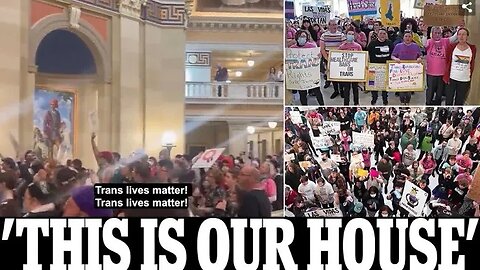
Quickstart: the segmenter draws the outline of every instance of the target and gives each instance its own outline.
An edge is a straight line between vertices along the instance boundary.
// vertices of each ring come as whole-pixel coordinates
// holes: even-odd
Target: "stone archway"
[[[35,58],[37,50],[42,40],[52,31],[61,29],[64,30],[68,30],[78,35],[91,51],[94,57],[97,68],[97,73],[98,79],[106,83],[111,83],[111,59],[109,51],[105,43],[100,36],[88,22],[82,19],[79,20],[80,29],[71,28],[67,14],[63,12],[63,14],[50,15],[36,23],[30,30],[29,37],[29,66],[35,66]]]
[[[79,158],[86,161],[86,165],[92,168],[96,165],[92,160],[90,144],[90,137],[92,130],[89,123],[89,115],[92,111],[97,113],[98,121],[98,129],[94,131],[99,135],[97,141],[100,147],[112,149],[112,110],[116,110],[112,104],[112,87],[111,82],[112,78],[111,55],[108,42],[97,32],[93,26],[83,19],[79,20],[79,28],[70,28],[68,10],[61,14],[49,15],[38,22],[30,28],[29,33],[28,62],[29,66],[28,85],[22,94],[23,98],[33,101],[34,88],[39,87],[46,87],[47,89],[72,90],[76,93],[76,111],[74,139],[73,146],[75,158]],[[93,57],[96,73],[80,77],[58,74],[37,73],[37,54],[47,36],[57,30],[68,31],[76,35],[85,45]],[[26,145],[30,144],[32,136],[31,129],[33,118],[33,113],[25,116],[22,122],[22,142]]]

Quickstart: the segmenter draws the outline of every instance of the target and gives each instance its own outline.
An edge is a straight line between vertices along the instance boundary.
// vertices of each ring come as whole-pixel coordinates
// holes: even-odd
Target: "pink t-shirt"
[[[295,37],[296,31],[295,29],[291,27],[291,28],[288,29],[286,35],[287,39],[294,39]]]
[[[446,67],[446,50],[450,42],[448,38],[443,38],[438,41],[431,39],[427,40],[426,51],[427,55],[426,56],[427,66],[426,71],[428,75],[435,76],[440,76],[444,75]]]
[[[262,184],[264,190],[267,196],[267,197],[271,197],[276,196],[276,185],[273,179],[269,178],[269,179],[264,180]]]
[[[303,46],[298,46],[297,43],[296,43],[289,47],[292,48],[316,48],[317,46],[315,42],[308,42]]]
[[[362,49],[361,45],[355,42],[345,42],[339,46],[339,50],[357,51],[362,51]]]

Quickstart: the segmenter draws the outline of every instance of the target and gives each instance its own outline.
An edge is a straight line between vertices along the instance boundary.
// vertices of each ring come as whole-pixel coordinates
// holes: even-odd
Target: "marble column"
[[[17,154],[9,139],[10,133],[17,141],[19,137],[20,124],[19,117],[22,106],[22,100],[20,100],[21,81],[22,65],[21,67],[23,46],[21,37],[22,29],[22,1],[3,1],[0,7],[0,11],[2,18],[0,21],[0,31],[3,37],[0,47],[0,76],[0,89],[2,89],[2,96],[0,99],[0,130],[0,137],[4,139],[0,143],[0,153],[4,155],[13,157]]]
[[[185,43],[186,37],[184,28],[168,28],[146,23],[145,26],[145,59],[144,63],[145,81],[145,148],[150,155],[157,156],[162,148],[162,137],[166,132],[170,132],[174,133],[176,138],[175,146],[172,150],[171,155],[180,154],[185,153],[185,136],[184,132],[185,118]]]
[[[471,85],[468,98],[467,99],[467,103],[470,105],[480,105],[480,92],[478,91],[480,88],[480,26],[480,1],[476,1],[475,7],[476,15],[468,16],[465,17],[466,28],[470,30],[469,42],[477,46],[477,52],[476,57],[475,68],[471,82]]]

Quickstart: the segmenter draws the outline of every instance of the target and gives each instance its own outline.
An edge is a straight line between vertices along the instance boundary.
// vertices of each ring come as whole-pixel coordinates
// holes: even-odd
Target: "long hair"
[[[407,24],[411,24],[412,26],[412,32],[417,33],[418,31],[418,25],[416,20],[412,18],[407,18],[403,20],[400,26],[400,32],[403,34],[406,29]]]

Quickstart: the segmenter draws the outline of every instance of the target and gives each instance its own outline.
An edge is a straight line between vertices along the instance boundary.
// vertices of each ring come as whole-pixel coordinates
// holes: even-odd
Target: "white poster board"
[[[302,10],[302,15],[310,18],[319,19],[316,21],[320,24],[327,24],[328,20],[330,19],[331,7],[327,5],[325,6],[319,6],[303,5]]]
[[[424,64],[420,63],[408,61],[399,63],[393,62],[388,62],[388,85],[388,91],[424,91]]]
[[[98,130],[98,119],[97,112],[95,111],[89,113],[89,124],[91,131],[91,132],[96,133]]]
[[[192,168],[203,168],[207,169],[211,167],[225,150],[225,148],[215,148],[213,149],[208,149],[204,151],[204,152],[193,165]]]
[[[364,51],[349,51],[331,50],[329,52],[328,67],[328,71],[327,73],[329,81],[348,82],[365,82],[367,78],[368,52]]]
[[[325,209],[319,208],[312,208],[310,209],[309,209],[304,213],[305,217],[313,218],[318,217],[343,217],[343,215],[340,209],[336,208],[329,208]]]
[[[298,111],[290,111],[290,118],[293,124],[302,124],[303,122],[301,115],[302,114]]]
[[[295,154],[285,154],[284,157],[285,162],[289,162],[290,161],[295,160]]]
[[[352,155],[351,158],[351,163],[356,164],[354,163],[359,163],[363,162],[363,155],[361,154],[354,154],[356,155]]]
[[[311,137],[313,145],[315,149],[324,149],[333,146],[333,142],[331,137],[327,135],[326,136],[312,137]]]
[[[366,133],[352,132],[353,138],[353,143],[356,145],[361,145],[363,149],[363,147],[369,148],[368,147],[372,148],[375,146],[374,139],[374,134]]]
[[[287,48],[285,58],[286,82],[286,86],[288,90],[307,90],[321,86],[320,85],[320,70],[321,58],[319,58],[320,48]]]
[[[340,133],[341,125],[341,123],[336,121],[324,121],[322,127],[321,125],[322,133],[322,134],[327,135],[336,135]]]
[[[427,192],[424,191],[410,181],[406,181],[400,203],[400,206],[406,210],[412,215],[416,217],[420,217],[427,201],[428,196]]]
[[[343,161],[341,155],[337,154],[332,154],[331,156],[331,160],[337,163],[341,163]]]

